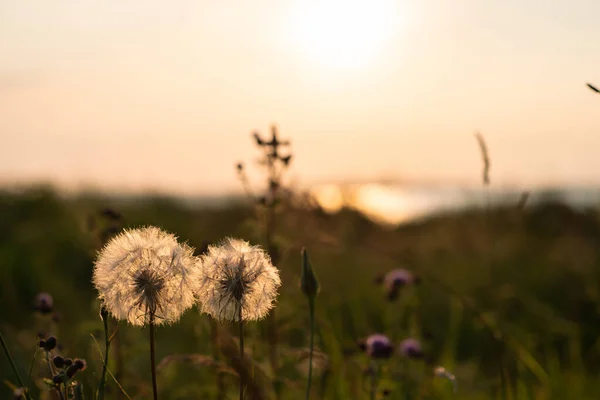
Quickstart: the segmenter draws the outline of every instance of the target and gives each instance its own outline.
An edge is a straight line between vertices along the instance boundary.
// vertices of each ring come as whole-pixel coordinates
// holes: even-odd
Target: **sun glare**
[[[306,2],[299,2],[291,8],[285,27],[289,41],[288,45],[303,57],[307,58],[321,66],[339,69],[346,69],[363,68],[373,63],[382,52],[391,50],[386,45],[401,21],[396,12],[394,4],[391,0],[353,1],[326,0],[320,1],[311,0]]]

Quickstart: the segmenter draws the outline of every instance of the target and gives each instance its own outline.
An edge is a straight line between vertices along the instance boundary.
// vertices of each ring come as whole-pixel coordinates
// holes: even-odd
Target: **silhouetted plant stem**
[[[314,298],[309,297],[309,311],[310,329],[309,352],[309,364],[307,384],[305,399],[308,400],[310,396],[310,392],[312,381],[313,362],[314,342],[315,319],[314,316],[314,302],[315,304]]]
[[[106,382],[106,373],[107,373],[109,357],[110,341],[108,326],[108,313],[104,307],[102,307],[100,314],[103,321],[105,340],[105,355],[104,359],[102,372],[99,385],[97,392],[97,400],[103,400],[104,398]]]
[[[312,380],[313,361],[314,343],[315,319],[315,298],[319,291],[319,282],[312,268],[306,248],[302,248],[301,253],[302,260],[301,277],[300,289],[307,298],[309,303],[310,344],[309,353],[309,366],[306,393],[305,399],[309,399]]]
[[[244,326],[242,318],[242,307],[240,306],[238,311],[239,321],[239,336],[240,358],[240,364],[243,368],[244,360]],[[244,380],[242,374],[240,374],[239,389],[239,400],[243,400],[244,394]]]
[[[153,399],[156,400],[158,399],[158,393],[156,377],[155,349],[154,318],[154,312],[150,312],[149,328],[150,334],[150,351],[151,371],[152,377],[153,395]]]
[[[274,222],[275,224],[274,213],[274,207],[273,203],[274,199],[274,190],[271,190],[271,199],[267,207],[265,218],[265,238],[267,250],[271,257],[273,264],[277,266],[278,260],[278,255],[273,242]],[[278,342],[276,326],[276,310],[272,309],[267,318],[267,333],[269,344],[269,356],[271,367],[274,372],[278,370],[278,365],[277,342]]]
[[[7,345],[0,331],[0,344],[1,344],[8,359],[12,369],[16,376],[18,382],[20,386],[21,387],[25,388],[25,387],[11,355]],[[27,399],[31,399],[31,398],[28,391],[26,391],[26,395]]]
[[[50,359],[50,352],[46,350],[46,359],[50,374],[50,379],[54,378],[55,373],[53,368],[52,367],[52,363]],[[66,400],[65,395],[64,397],[61,391],[60,385],[57,386],[59,387],[55,387],[55,388],[58,393],[61,400]]]

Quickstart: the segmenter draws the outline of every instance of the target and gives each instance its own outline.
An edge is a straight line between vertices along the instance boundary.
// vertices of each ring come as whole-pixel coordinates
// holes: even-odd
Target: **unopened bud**
[[[49,351],[48,352],[52,350],[56,347],[57,343],[57,339],[53,336],[47,338],[43,344],[42,346],[42,341],[40,341],[40,347],[43,347],[45,351]]]
[[[78,369],[82,371],[86,369],[87,365],[86,361],[83,359],[75,359],[73,365],[77,367]]]
[[[314,299],[319,291],[319,283],[315,275],[310,262],[307,251],[304,247],[301,252],[302,252],[302,264],[301,285],[301,289],[304,294],[310,299]]]
[[[63,357],[59,356],[55,356],[52,361],[53,361],[53,364],[58,368],[63,368],[65,365],[65,361]]]

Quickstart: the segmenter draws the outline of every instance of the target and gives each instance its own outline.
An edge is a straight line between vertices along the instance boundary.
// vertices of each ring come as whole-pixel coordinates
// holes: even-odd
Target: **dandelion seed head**
[[[194,304],[194,294],[198,287],[200,270],[197,258],[193,256],[193,249],[186,245],[178,243],[176,237],[155,227],[146,227],[141,229],[126,230],[111,239],[98,255],[94,269],[93,282],[105,307],[115,318],[125,320],[134,325],[142,326],[150,322],[151,315],[155,317],[154,324],[171,323],[177,321],[185,310]]]
[[[258,246],[252,246],[247,242],[237,239],[227,238],[219,244],[209,246],[207,251],[202,257],[202,275],[198,297],[202,310],[220,321],[238,321],[240,308],[242,315],[242,320],[258,320],[266,316],[273,307],[277,292],[281,282],[277,268],[272,265],[269,255]]]

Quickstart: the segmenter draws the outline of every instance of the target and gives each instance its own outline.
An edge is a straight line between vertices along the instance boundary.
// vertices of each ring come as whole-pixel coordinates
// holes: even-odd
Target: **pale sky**
[[[0,0],[0,182],[53,181],[65,187],[89,186],[121,190],[151,189],[179,193],[220,193],[237,187],[233,163],[253,160],[257,154],[249,136],[255,128],[266,133],[273,122],[284,136],[294,141],[293,179],[302,184],[325,181],[390,178],[476,183],[480,182],[480,157],[473,133],[478,129],[486,137],[492,158],[492,184],[528,187],[549,184],[600,184],[600,96],[585,87],[586,81],[600,85],[600,0],[483,0],[245,1],[176,1]]]

